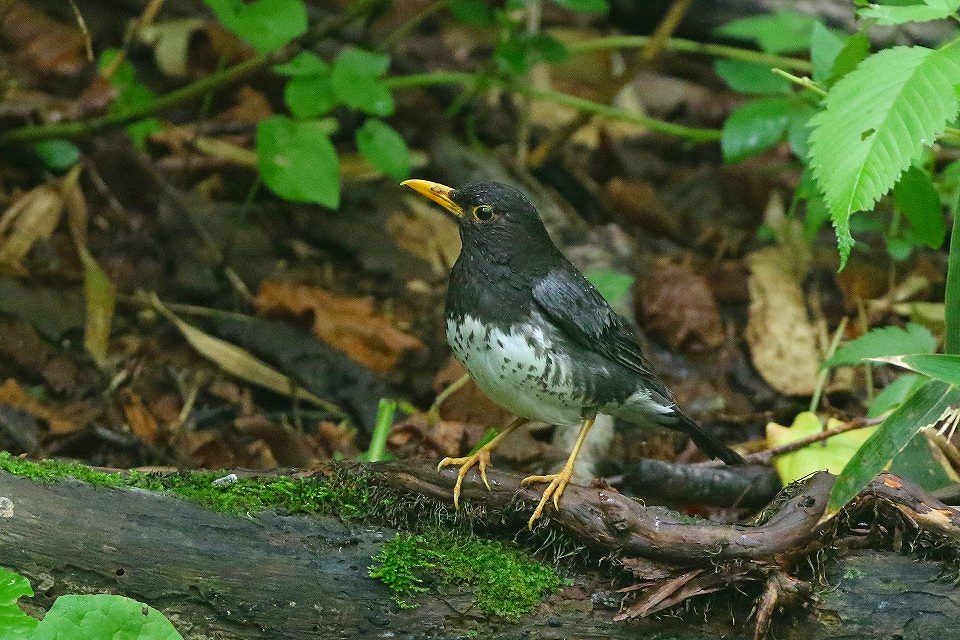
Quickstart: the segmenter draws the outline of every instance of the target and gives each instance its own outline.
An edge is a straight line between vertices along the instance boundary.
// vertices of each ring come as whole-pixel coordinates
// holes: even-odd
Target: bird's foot
[[[453,493],[453,499],[455,508],[459,509],[459,500],[463,480],[467,472],[474,466],[478,466],[481,478],[487,489],[490,490],[490,486],[486,474],[486,469],[490,462],[490,452],[488,448],[483,447],[474,453],[468,456],[455,458],[447,457],[439,462],[437,469],[439,471],[445,467],[460,465]]]
[[[552,498],[555,509],[559,511],[559,501],[573,474],[573,466],[567,465],[558,473],[554,474],[529,476],[521,481],[521,486],[525,486],[532,483],[539,482],[545,482],[549,483],[544,491],[540,501],[534,512],[528,522],[528,529],[532,530],[534,522],[541,517],[544,508],[548,502]]]

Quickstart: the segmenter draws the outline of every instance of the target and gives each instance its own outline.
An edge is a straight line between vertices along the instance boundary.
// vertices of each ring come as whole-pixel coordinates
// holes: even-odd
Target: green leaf
[[[892,461],[889,468],[891,472],[916,483],[929,492],[954,484],[953,477],[957,476],[950,468],[949,463],[937,445],[930,440],[925,432],[919,432],[908,443],[895,457]]]
[[[735,162],[768,149],[782,140],[789,124],[793,107],[791,99],[786,97],[774,97],[747,102],[735,110],[725,122],[721,137],[721,147],[724,159],[728,162]]]
[[[903,173],[893,189],[894,201],[898,209],[910,223],[917,238],[936,250],[942,246],[946,235],[946,228],[940,198],[927,172],[915,165]]]
[[[800,102],[793,105],[793,110],[790,114],[787,137],[791,150],[797,158],[806,158],[809,151],[809,137],[810,131],[808,125],[810,119],[818,110],[805,102]]]
[[[952,227],[948,260],[947,276],[944,296],[945,320],[945,329],[944,352],[955,354],[960,353],[960,225],[955,212]]]
[[[909,238],[902,236],[892,236],[886,235],[884,239],[887,252],[892,259],[899,262],[907,260],[918,245]]]
[[[825,101],[826,109],[811,118],[810,164],[830,210],[836,231],[843,268],[854,242],[849,227],[851,213],[871,208],[881,196],[893,186],[901,172],[908,168],[945,128],[946,123],[957,114],[958,98],[954,88],[960,81],[960,40],[954,40],[942,49],[933,50],[922,47],[896,47],[882,51],[868,58],[832,88]]]
[[[59,174],[64,173],[78,161],[80,157],[80,150],[75,144],[67,140],[58,139],[38,141],[34,146],[34,150],[49,171]]]
[[[821,197],[818,195],[807,200],[806,215],[804,219],[804,236],[808,241],[812,242],[823,225],[829,220],[830,214],[829,210]]]
[[[754,41],[767,53],[786,53],[807,50],[810,45],[812,27],[818,21],[810,16],[790,11],[780,10],[768,15],[752,16],[731,21],[717,30],[719,34],[736,39]]]
[[[303,77],[329,74],[329,65],[313,52],[308,51],[304,51],[286,63],[275,65],[272,70],[279,75],[294,77]]]
[[[789,80],[772,72],[770,65],[746,61],[721,59],[714,62],[714,69],[717,74],[731,89],[744,94],[756,94],[789,93],[791,89],[791,84]]]
[[[340,197],[338,154],[329,138],[329,130],[322,122],[314,121],[299,122],[283,116],[275,116],[260,122],[257,127],[256,142],[258,168],[263,181],[273,192],[287,200],[316,203],[334,209],[338,208]]]
[[[632,275],[605,269],[588,271],[584,274],[588,281],[592,283],[606,300],[611,304],[615,304],[624,299],[635,281],[635,279]]]
[[[17,604],[17,600],[21,597],[30,597],[34,595],[31,585],[27,579],[13,572],[0,568],[0,640],[27,640],[33,638],[39,621],[29,616],[21,610]]]
[[[537,57],[548,63],[556,63],[564,61],[569,55],[569,51],[565,45],[554,37],[548,34],[543,33],[539,33],[531,36],[528,42],[529,46],[537,55]]]
[[[840,473],[846,464],[869,437],[875,428],[867,428],[839,434],[824,441],[775,458],[773,464],[782,482],[787,484],[824,468],[832,473]],[[768,442],[771,447],[781,446],[821,432],[825,429],[816,414],[809,412],[803,412],[797,415],[789,429],[775,423],[769,423],[766,429]],[[836,428],[842,424],[839,420],[830,419],[826,428]]]
[[[331,74],[332,87],[337,99],[352,108],[378,116],[388,116],[394,112],[394,100],[389,90],[378,78],[389,68],[390,60],[388,56],[367,52],[353,47],[349,47],[340,52],[334,62]]]
[[[450,0],[449,7],[452,14],[459,20],[467,24],[477,26],[488,26],[493,25],[495,21],[493,9],[489,6],[485,0]]]
[[[338,55],[335,61],[334,68],[338,67],[343,71],[348,71],[354,75],[374,77],[381,77],[388,71],[390,64],[390,57],[385,54],[376,53],[353,47],[345,47]]]
[[[876,20],[876,24],[885,26],[898,25],[910,22],[922,22],[950,18],[960,7],[960,0],[923,0],[923,4],[898,5],[884,4],[872,4],[858,10],[857,13],[860,18]]]
[[[262,53],[281,47],[306,32],[307,26],[307,15],[305,3],[301,0],[256,0],[250,3],[243,0],[204,0],[224,26]]]
[[[845,45],[838,54],[832,66],[831,74],[825,84],[831,85],[855,69],[870,53],[870,40],[864,33],[856,33],[848,38]]]
[[[907,354],[931,353],[936,349],[937,341],[933,334],[924,326],[910,322],[905,329],[894,326],[876,328],[840,347],[832,356],[823,363],[822,367],[834,367],[840,365],[856,365],[866,359]]]
[[[903,403],[918,387],[926,382],[927,378],[914,374],[904,374],[897,378],[889,384],[870,402],[867,414],[868,418],[875,418]]]
[[[607,0],[553,0],[557,5],[576,12],[597,13],[609,11],[609,5]]]
[[[66,638],[74,640],[183,640],[170,621],[154,608],[132,599],[115,595],[63,595],[57,599],[37,627],[32,640],[58,640]]]
[[[812,80],[819,82],[824,82],[830,79],[834,74],[833,67],[835,62],[847,43],[848,39],[847,35],[839,34],[818,22],[813,25],[811,35],[810,55],[812,67]]]
[[[408,178],[410,169],[410,157],[409,150],[403,138],[397,131],[384,121],[376,119],[369,119],[356,131],[356,143],[359,151],[372,165],[385,174],[399,181]]]
[[[337,99],[330,78],[322,75],[305,77],[295,77],[288,81],[284,91],[284,99],[291,114],[298,118],[306,119],[325,115],[336,105]]]
[[[935,423],[947,408],[955,408],[960,401],[960,389],[938,380],[931,380],[921,387],[892,413],[855,454],[838,477],[831,492],[828,507],[829,514],[838,511],[860,492],[909,442],[921,429]]]
[[[874,360],[899,366],[952,385],[960,386],[960,355],[954,354],[912,354],[910,355],[899,355],[873,358]]]

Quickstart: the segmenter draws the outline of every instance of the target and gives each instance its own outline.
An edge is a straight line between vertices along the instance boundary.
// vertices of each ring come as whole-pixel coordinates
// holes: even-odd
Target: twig
[[[871,418],[858,417],[846,422],[838,427],[827,429],[780,446],[771,448],[767,450],[747,455],[745,459],[750,463],[767,464],[774,457],[787,454],[805,447],[811,444],[825,440],[837,435],[882,423],[885,417]]]

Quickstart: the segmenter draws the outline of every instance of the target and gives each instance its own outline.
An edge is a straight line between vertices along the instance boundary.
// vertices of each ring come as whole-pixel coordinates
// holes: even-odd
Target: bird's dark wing
[[[652,371],[626,322],[613,310],[595,287],[578,271],[569,264],[563,269],[556,269],[547,274],[533,289],[533,296],[538,306],[564,333],[567,337],[580,345],[600,354],[643,377],[651,389],[657,391],[666,399],[672,400],[672,395]]]

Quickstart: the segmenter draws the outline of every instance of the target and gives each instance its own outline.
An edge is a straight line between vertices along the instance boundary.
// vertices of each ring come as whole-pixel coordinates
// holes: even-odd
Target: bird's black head
[[[512,187],[497,182],[472,182],[455,189],[424,180],[407,180],[403,184],[443,206],[458,222],[465,253],[476,252],[495,262],[516,262],[517,258],[538,256],[545,253],[556,254],[557,250],[550,239],[535,207],[522,192]]]

